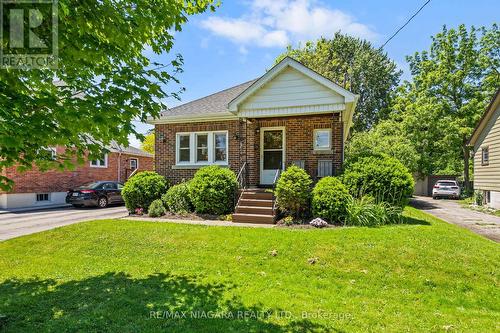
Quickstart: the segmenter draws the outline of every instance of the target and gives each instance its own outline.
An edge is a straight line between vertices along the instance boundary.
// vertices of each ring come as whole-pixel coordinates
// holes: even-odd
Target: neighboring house
[[[500,88],[480,120],[473,133],[469,141],[469,145],[472,146],[474,155],[474,190],[482,191],[484,195],[484,203],[496,209],[500,209],[500,122],[499,118],[500,112]]]
[[[159,119],[149,119],[150,123],[155,125],[156,140],[155,145],[155,170],[175,183],[192,178],[197,169],[203,166],[214,164],[231,168],[236,174],[245,175],[246,185],[252,187],[261,185],[272,186],[278,171],[292,164],[302,167],[316,180],[322,177],[336,174],[341,169],[344,157],[344,145],[350,129],[358,96],[350,92],[291,58],[287,57],[259,78],[165,111],[161,115]]]
[[[84,165],[78,166],[73,171],[64,171],[50,170],[43,172],[34,167],[26,172],[18,172],[15,166],[10,167],[3,171],[3,175],[13,180],[15,184],[12,190],[8,192],[0,191],[0,208],[7,209],[65,204],[66,190],[92,181],[107,180],[125,182],[134,171],[153,170],[154,166],[153,155],[133,147],[124,147],[112,142],[107,154],[103,155],[100,160],[85,161]],[[64,147],[51,148],[54,157],[64,152]]]

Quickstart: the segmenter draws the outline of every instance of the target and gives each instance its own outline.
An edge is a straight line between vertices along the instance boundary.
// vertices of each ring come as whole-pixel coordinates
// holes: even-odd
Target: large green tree
[[[392,120],[384,120],[379,123],[369,131],[363,132],[356,132],[347,143],[346,148],[346,163],[349,164],[355,162],[363,157],[388,155],[397,159],[413,173],[418,171],[418,166],[419,156],[414,145],[404,132],[400,122],[396,122]]]
[[[0,187],[7,190],[13,183],[1,174],[2,170],[15,164],[28,169],[35,163],[42,167],[71,167],[76,155],[80,162],[86,151],[90,151],[91,155],[98,155],[102,147],[114,140],[126,145],[128,135],[137,133],[132,123],[135,118],[144,121],[150,116],[157,117],[164,106],[160,101],[168,97],[175,96],[178,91],[164,91],[166,84],[177,80],[174,75],[181,70],[182,60],[179,56],[172,56],[164,63],[152,63],[145,54],[146,49],[154,52],[168,54],[174,43],[174,32],[179,31],[190,15],[196,14],[215,7],[213,0],[123,0],[84,1],[58,0],[58,67],[54,69],[0,69]],[[56,161],[47,161],[47,154],[40,153],[45,148],[58,145],[74,147]],[[46,20],[39,28],[39,36],[51,28],[50,20]],[[9,17],[2,21],[4,32],[9,30]],[[2,46],[7,48],[9,39],[6,33],[1,40]]]
[[[395,113],[394,119],[401,122],[408,137],[414,143],[420,157],[420,170],[423,174],[436,173],[463,172],[464,179],[468,185],[470,153],[467,141],[485,108],[500,83],[500,32],[496,23],[489,28],[482,27],[478,29],[472,27],[468,29],[462,24],[456,30],[443,27],[442,31],[434,36],[429,50],[419,52],[407,57],[413,79],[403,84],[394,105]]]
[[[324,76],[334,81],[343,87],[360,96],[354,116],[354,131],[361,131],[369,129],[380,120],[388,117],[391,94],[398,84],[401,73],[394,62],[389,58],[383,50],[375,48],[367,41],[337,32],[332,39],[321,38],[315,42],[307,42],[304,47],[293,48],[289,46],[286,52],[280,55],[276,61],[278,62],[286,56],[290,56]]]

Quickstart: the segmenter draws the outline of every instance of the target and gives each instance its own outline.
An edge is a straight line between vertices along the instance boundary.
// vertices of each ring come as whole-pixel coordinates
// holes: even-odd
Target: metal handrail
[[[247,183],[247,162],[244,162],[237,176],[238,189],[235,193],[233,200],[233,202],[235,208],[237,204],[241,198],[243,191],[246,187]],[[241,189],[241,192],[238,197],[238,191],[240,191]]]
[[[274,194],[276,185],[279,178],[281,174],[282,169],[277,169],[277,171],[276,171],[272,186],[273,199],[272,214],[275,218],[275,211],[276,213],[277,205],[276,200]]]

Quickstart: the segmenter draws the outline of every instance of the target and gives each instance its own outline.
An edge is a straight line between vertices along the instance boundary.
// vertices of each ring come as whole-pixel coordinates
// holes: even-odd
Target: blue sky
[[[258,77],[271,67],[276,57],[285,50],[287,44],[297,45],[302,42],[330,36],[338,30],[351,35],[368,39],[378,47],[423,4],[426,0],[409,0],[403,1],[383,0],[345,1],[325,0],[224,0],[215,13],[209,12],[196,16],[192,16],[181,32],[175,33],[175,46],[170,54],[150,55],[153,60],[166,62],[179,52],[184,58],[184,72],[178,76],[186,90],[182,95],[182,101],[166,100],[167,105],[172,107]],[[499,22],[500,2],[492,0],[432,0],[410,24],[385,46],[385,50],[405,73],[404,78],[409,79],[405,56],[428,48],[430,44],[430,37],[440,31],[442,26],[455,27],[462,23],[477,26],[490,26],[495,22]],[[137,127],[143,134],[152,126],[136,123]],[[131,144],[137,146],[141,144],[134,138],[130,138]],[[167,91],[176,91],[180,86],[166,87]]]

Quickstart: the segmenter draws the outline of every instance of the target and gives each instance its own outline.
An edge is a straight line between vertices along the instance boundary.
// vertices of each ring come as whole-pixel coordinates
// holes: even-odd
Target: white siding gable
[[[312,79],[293,68],[288,67],[246,99],[239,107],[240,112],[263,109],[290,108],[305,107],[308,109],[319,111],[337,111],[345,108],[343,96]],[[332,106],[337,103],[336,107]]]

